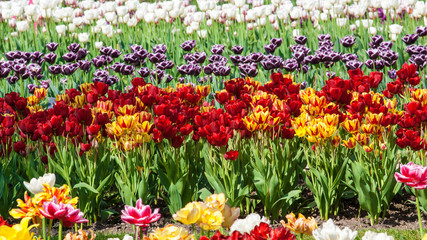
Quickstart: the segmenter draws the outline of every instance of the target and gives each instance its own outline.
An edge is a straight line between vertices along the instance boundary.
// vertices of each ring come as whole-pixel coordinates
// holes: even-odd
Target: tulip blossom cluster
[[[226,202],[225,195],[222,193],[218,194],[213,194],[207,197],[204,202],[191,202],[174,214],[173,215],[174,220],[178,221],[186,225],[197,224],[204,230],[209,231],[214,231],[220,229],[221,227],[230,228],[235,220],[239,217],[240,213],[240,209],[235,207],[230,207]]]

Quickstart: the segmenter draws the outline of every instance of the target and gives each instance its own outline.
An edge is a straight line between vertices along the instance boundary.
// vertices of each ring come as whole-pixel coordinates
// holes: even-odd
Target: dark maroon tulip
[[[307,63],[313,64],[314,65],[319,63],[320,61],[320,59],[315,55],[309,55],[305,57],[304,60]]]
[[[125,65],[124,63],[116,62],[114,64],[110,66],[110,70],[111,69],[115,72],[119,73],[123,70],[122,69]]]
[[[118,58],[122,53],[122,52],[116,49],[112,49],[109,55],[110,57],[114,58]]]
[[[308,65],[303,65],[301,68],[301,69],[303,73],[307,73],[310,69],[310,66]]]
[[[89,52],[84,48],[82,48],[78,50],[76,54],[77,57],[76,60],[82,60],[87,56]]]
[[[28,88],[29,93],[32,94],[34,93],[35,89],[37,86],[37,85],[32,84],[28,84],[27,88]]]
[[[181,83],[184,83],[185,82],[185,78],[183,77],[181,77],[177,80]]]
[[[161,79],[165,76],[165,72],[163,70],[157,69],[156,70],[152,70],[151,72],[151,76],[155,79],[157,79],[159,82],[159,78],[161,82]]]
[[[181,48],[185,51],[190,51],[195,47],[196,43],[196,41],[194,40],[189,40],[185,41],[185,42],[181,44]]]
[[[98,56],[92,59],[92,64],[97,68],[99,68],[105,65],[106,65],[107,62],[106,59],[100,56]]]
[[[306,87],[307,89],[308,83],[305,81],[303,81],[300,86],[300,87],[303,91]]]
[[[4,78],[8,76],[11,70],[12,69],[8,68],[0,67],[0,78]]]
[[[405,35],[403,38],[402,36],[402,40],[406,45],[410,45],[414,44],[417,40],[419,36],[416,34],[408,34],[409,35]]]
[[[281,38],[272,38],[270,41],[270,43],[275,45],[276,47],[276,48],[281,46],[282,42],[283,44],[283,39]]]
[[[213,68],[214,68],[213,64],[207,64],[207,65],[203,67],[203,69],[204,73],[209,75],[213,73]]]
[[[61,71],[62,68],[61,65],[52,65],[48,67],[49,72],[52,74],[56,75],[60,73],[61,73],[62,69]]]
[[[20,58],[21,54],[19,51],[9,51],[11,52],[6,52],[5,55],[6,59],[11,60],[9,61],[13,61],[16,58]],[[19,57],[16,56],[19,55]]]
[[[350,47],[354,45],[356,41],[356,38],[354,36],[350,35],[343,37],[340,41],[341,44],[345,47]]]
[[[162,62],[166,60],[166,55],[165,55],[161,53],[149,53],[148,56],[149,61],[153,63],[157,63]]]
[[[193,54],[192,53],[188,53],[183,56],[184,60],[188,62],[189,61],[193,61]]]
[[[373,69],[374,67],[374,60],[370,59],[369,59],[365,61],[365,66],[370,69]]]
[[[261,61],[261,66],[266,70],[270,70],[275,69],[280,67],[282,62],[281,59],[275,58],[270,58],[272,59],[268,59]]]
[[[125,54],[123,57],[124,62],[128,64],[132,64],[139,63],[139,59],[138,56],[137,56],[133,53],[127,53],[129,54]]]
[[[168,83],[170,82],[175,78],[169,74],[167,75],[166,76],[166,81],[164,82]]]
[[[397,75],[396,70],[392,69],[390,70],[388,70],[388,76],[392,79],[396,79],[397,77]]]
[[[27,62],[31,60],[32,52],[21,52],[21,58],[26,60]]]
[[[14,69],[15,73],[21,75],[25,73],[26,71],[26,65],[24,64],[16,64],[13,67],[13,71]]]
[[[259,62],[263,60],[264,59],[264,55],[262,53],[258,52],[256,53],[252,53],[247,56],[248,60],[252,62]]]
[[[297,44],[304,45],[307,41],[308,40],[306,36],[300,35],[296,35],[298,36],[294,36],[294,39]]]
[[[292,54],[293,58],[299,63],[300,63],[304,60],[305,56],[306,55],[302,52],[296,52]]]
[[[320,34],[318,37],[319,42],[320,42],[324,41],[329,40],[331,39],[331,35],[329,34]]]
[[[149,68],[145,67],[141,68],[137,71],[140,76],[144,78],[145,77],[149,76],[150,72]]]
[[[131,46],[130,47],[130,48],[133,54],[134,53],[137,51],[139,51],[143,49],[143,47],[139,45],[135,44]]]
[[[76,53],[77,53],[77,52],[80,48],[81,47],[80,44],[76,43],[71,43],[73,44],[68,45],[67,49],[71,52]]]
[[[157,44],[159,45],[155,45],[152,49],[153,53],[158,53],[165,54],[167,50],[167,49],[166,45],[162,44]]]
[[[91,62],[90,62],[86,60],[81,60],[77,63],[79,64],[79,68],[84,71],[87,72],[90,70]]]
[[[61,66],[61,73],[65,75],[72,75],[77,69],[77,67],[73,64],[66,64]]]
[[[341,56],[341,60],[344,62],[352,61],[357,60],[357,56],[356,54],[348,53],[346,54],[342,54]]]
[[[383,47],[381,48],[391,49],[393,45],[393,42],[391,41],[385,41],[381,42],[379,46],[380,48]]]
[[[5,79],[8,81],[8,83],[12,85],[16,83],[19,79],[18,77],[14,75],[15,76],[10,76]]]
[[[258,73],[256,65],[249,63],[245,64],[243,64],[239,65],[239,69],[241,73],[242,76],[247,77],[253,77],[257,76]]]
[[[239,55],[232,55],[231,54],[230,59],[234,65],[239,65],[237,64],[241,63],[241,56]]]
[[[425,26],[421,27],[417,27],[415,33],[420,37],[422,37],[427,36],[427,27]]]
[[[379,54],[380,53],[378,49],[371,48],[366,51],[366,52],[368,56],[370,59],[374,59],[378,58]]]
[[[93,75],[96,77],[101,78],[107,78],[109,76],[109,72],[105,70],[97,69],[94,73]]]
[[[370,47],[375,48],[379,47],[381,43],[382,43],[384,39],[383,40],[383,36],[379,35],[376,35],[371,37],[371,42],[369,43]]]
[[[356,60],[353,60],[346,62],[346,67],[349,69],[353,70],[359,68],[359,69],[363,66],[363,62]]]
[[[221,55],[223,52],[225,47],[223,46],[225,45],[217,44],[215,45],[213,45],[211,49],[211,53],[214,54],[216,54]]]
[[[417,54],[419,55],[413,55],[409,58],[409,62],[410,62],[417,65],[422,69],[423,69],[423,68],[426,63],[426,59],[427,61],[426,55],[422,54]]]
[[[44,59],[44,60],[50,64],[54,64],[56,60],[57,56],[55,53],[52,52],[47,54],[43,57]]]
[[[200,64],[204,63],[207,57],[207,56],[205,52],[197,52],[193,54],[192,57],[195,62],[199,64]]]
[[[24,66],[27,62],[25,59],[21,58],[19,59],[15,59],[13,62],[13,66],[17,64],[24,64]]]
[[[31,62],[36,63],[40,62],[44,54],[38,51],[34,52],[33,52],[31,56]]]
[[[327,71],[326,74],[327,77],[330,78],[334,78],[336,75],[336,73],[332,71]]]
[[[139,50],[134,52],[134,53],[140,60],[144,60],[147,56],[149,54],[147,50],[143,49],[141,49]]]
[[[382,59],[378,59],[380,60],[375,60],[375,69],[377,70],[381,70],[385,67],[386,61]]]
[[[61,57],[67,62],[72,62],[76,60],[77,59],[77,55],[73,52],[69,52],[65,54]]]
[[[231,47],[231,51],[235,54],[240,54],[242,53],[244,49],[243,47],[239,45],[236,45]]]
[[[50,85],[50,80],[43,80],[41,81],[40,82],[40,86],[43,88],[48,89]]]
[[[298,67],[298,63],[297,60],[293,59],[288,59],[283,62],[283,66],[282,66],[286,71],[291,72],[295,71]]]
[[[276,51],[276,46],[273,44],[268,44],[264,45],[264,48],[266,52],[270,54],[274,53],[275,49]]]
[[[113,48],[109,46],[104,46],[99,49],[101,50],[99,50],[102,55],[110,55],[110,54],[113,50]]]
[[[215,55],[211,55],[208,60],[208,61],[212,63],[215,62],[226,62],[224,63],[228,62],[228,59],[226,57],[219,55],[213,54]]]
[[[47,44],[46,45],[47,49],[52,52],[56,50],[59,45],[58,43],[52,42]]]
[[[156,64],[156,67],[162,70],[168,69],[172,69],[174,66],[174,65],[173,61],[170,60],[166,60],[166,61]]]
[[[398,54],[395,52],[391,50],[387,50],[389,51],[384,51],[380,52],[380,57],[385,60],[389,62],[391,62],[398,59]]]

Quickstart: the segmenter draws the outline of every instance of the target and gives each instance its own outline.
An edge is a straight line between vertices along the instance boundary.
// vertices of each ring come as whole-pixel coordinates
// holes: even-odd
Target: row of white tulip
[[[86,25],[91,26],[91,33],[102,33],[107,36],[111,37],[116,33],[120,33],[120,29],[113,27],[119,24],[135,27],[139,22],[156,23],[161,21],[172,22],[179,17],[185,27],[184,31],[188,34],[198,33],[204,36],[202,26],[211,26],[215,20],[228,26],[235,22],[245,23],[248,30],[254,29],[265,26],[269,23],[273,25],[275,29],[279,29],[280,22],[294,28],[299,25],[299,19],[311,20],[315,28],[321,28],[321,22],[330,21],[335,21],[339,27],[348,27],[353,30],[361,25],[369,30],[369,34],[377,34],[378,30],[372,23],[372,19],[378,18],[378,8],[382,8],[384,13],[390,18],[394,18],[399,14],[405,13],[410,17],[416,19],[423,18],[427,24],[427,4],[421,1],[409,0],[363,0],[359,1],[341,0],[327,0],[323,1],[311,0],[297,0],[295,5],[289,0],[273,0],[268,4],[264,4],[264,0],[236,0],[226,3],[219,4],[217,0],[198,0],[196,5],[191,5],[188,0],[178,0],[150,3],[137,0],[96,1],[90,0],[81,1],[71,0],[29,0],[18,0],[12,1],[0,2],[1,19],[8,22],[10,27],[14,29],[12,36],[29,29],[31,21],[42,19],[50,19],[57,23],[56,30],[61,36],[67,32],[73,32]],[[390,38],[394,40],[400,34],[402,26],[394,24],[388,26]],[[362,19],[350,24],[349,16]]]

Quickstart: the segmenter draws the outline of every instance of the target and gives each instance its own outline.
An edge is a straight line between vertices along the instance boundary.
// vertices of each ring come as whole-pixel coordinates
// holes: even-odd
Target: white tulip
[[[257,24],[261,26],[265,26],[267,23],[267,18],[263,17],[257,20]]]
[[[305,0],[302,2],[302,6],[306,11],[310,11],[314,9],[315,8],[315,4],[316,4],[314,0]]]
[[[399,35],[402,32],[403,26],[402,26],[398,24],[393,24],[389,26],[389,30],[391,34]]]
[[[349,19],[346,18],[337,18],[336,20],[337,24],[339,27],[343,27],[347,24],[347,20]]]
[[[376,35],[377,33],[377,29],[374,27],[369,27],[368,32],[372,35]]]
[[[9,10],[11,11],[13,16],[19,16],[23,15],[24,9],[22,7],[16,6],[18,7],[15,7]]]
[[[10,12],[10,9],[2,9],[1,14],[2,14],[2,18],[7,19],[11,19],[13,18],[13,14],[11,10]]]
[[[192,31],[196,31],[200,29],[200,25],[199,22],[191,22],[190,27],[194,30]]]
[[[148,23],[154,23],[156,19],[155,14],[153,13],[148,13],[144,16],[144,20]]]
[[[82,17],[78,17],[73,19],[73,24],[77,26],[79,26],[83,24],[83,18]]]
[[[111,22],[117,18],[115,12],[109,12],[104,14],[105,19],[109,22]]]
[[[129,10],[134,11],[136,10],[139,2],[138,0],[129,0],[131,1],[127,1],[125,4],[125,5]]]
[[[17,31],[19,32],[23,32],[28,30],[29,29],[29,25],[27,21],[19,21],[17,22],[16,23]]]
[[[14,28],[16,27],[16,22],[17,22],[15,18],[12,18],[8,20],[9,26],[9,27]]]
[[[201,0],[203,1],[197,1],[198,6],[200,10],[201,11],[205,12],[206,11],[209,9],[209,5],[208,1]]]
[[[197,12],[193,14],[192,17],[193,21],[195,21],[201,23],[206,19],[205,13],[201,12]]]
[[[351,24],[350,26],[350,30],[353,31],[355,31],[357,27],[355,24]]]
[[[103,42],[95,42],[95,48],[98,49],[102,48],[103,44]]]
[[[191,26],[187,26],[189,27],[186,27],[186,33],[189,35],[193,34],[194,30]]]
[[[116,8],[117,14],[119,17],[122,17],[126,15],[127,13],[128,15],[128,8],[125,6],[120,6]]]
[[[130,19],[129,20],[127,23],[128,26],[131,27],[135,27],[136,26],[138,22],[136,18],[134,17]]]
[[[13,37],[17,37],[18,36],[18,32],[11,32],[11,36]]]
[[[390,236],[385,233],[378,233],[370,231],[367,231],[363,237],[362,236],[362,240],[394,240],[394,237],[392,236]]]
[[[220,11],[216,10],[212,10],[208,12],[209,17],[214,20],[218,20],[220,16]]]
[[[364,28],[368,28],[373,25],[373,20],[371,19],[365,19],[361,20],[361,21]]]
[[[109,25],[104,25],[106,26],[102,26],[102,32],[105,36],[106,35],[112,34],[113,30],[113,26]]]
[[[64,34],[66,30],[66,26],[64,25],[58,25],[55,27],[58,34],[62,35]]]
[[[35,195],[35,194],[43,192],[43,184],[47,184],[52,187],[54,186],[56,179],[56,178],[55,174],[51,173],[47,173],[37,179],[36,178],[32,178],[30,181],[30,183],[24,181],[24,185],[31,193]]]
[[[297,36],[301,35],[300,32],[300,30],[298,29],[294,29],[293,31],[293,35],[294,37]]]
[[[396,34],[391,33],[389,36],[391,40],[395,42],[396,40],[397,42],[398,36],[397,34]]]
[[[327,21],[328,19],[328,14],[327,14],[323,12],[323,13],[320,14],[320,19],[323,21]]]
[[[71,32],[74,32],[76,28],[76,27],[77,26],[72,23],[71,22],[68,26],[68,30]]]
[[[206,22],[207,26],[211,27],[209,26],[211,26],[213,22],[212,23],[212,19],[208,19]]]
[[[313,231],[313,236],[315,240],[328,240],[332,239],[339,240],[353,240],[355,239],[357,235],[357,231],[353,231],[351,230],[347,227],[342,230],[334,224],[333,220],[329,219],[326,223],[323,223],[321,227]]]
[[[235,6],[239,8],[242,8],[245,4],[245,0],[235,0],[234,3]]]
[[[89,34],[87,33],[79,33],[78,36],[79,42],[83,43],[87,43],[89,40]]]
[[[238,231],[242,234],[249,233],[257,226],[258,226],[263,222],[269,224],[269,222],[265,217],[261,217],[258,213],[253,213],[248,215],[245,219],[238,219],[234,222],[230,228],[230,232]]]

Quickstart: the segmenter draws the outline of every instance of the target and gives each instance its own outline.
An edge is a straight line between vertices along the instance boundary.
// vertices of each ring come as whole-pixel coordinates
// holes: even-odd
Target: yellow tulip
[[[224,221],[222,225],[222,226],[226,228],[230,228],[231,226],[240,215],[240,208],[234,207],[231,208],[228,204],[225,204],[224,208],[221,213],[224,217]]]
[[[226,201],[224,192],[219,194],[213,194],[207,197],[206,196],[205,203],[210,207],[215,208],[221,211],[224,209],[225,203]]]
[[[36,98],[37,96],[37,99],[41,100],[45,98],[47,94],[47,89],[43,88],[35,88],[34,95]]]
[[[33,238],[34,233],[30,233],[30,230],[35,227],[37,226],[35,225],[31,225],[33,226],[28,227],[29,222],[31,218],[27,217],[28,218],[23,218],[19,224],[16,224],[11,227],[4,225],[0,227],[0,240],[32,240]]]
[[[189,202],[185,207],[181,209],[173,215],[173,219],[187,225],[190,225],[196,223],[199,219],[203,211],[202,206],[200,203],[196,202]]]
[[[312,235],[312,231],[318,228],[317,226],[317,222],[312,218],[311,217],[307,218],[301,214],[298,215],[298,219],[296,219],[294,214],[293,213],[286,215],[286,216],[288,223],[286,224],[282,219],[281,223],[284,228],[287,228],[292,231],[298,234],[301,234]]]
[[[217,230],[221,227],[224,220],[224,218],[222,214],[218,209],[214,208],[208,208],[204,210],[200,220],[199,226],[204,230],[209,231],[213,231]]]
[[[153,240],[193,240],[195,239],[193,234],[192,233],[191,235],[187,229],[169,224],[169,225],[166,226],[162,228],[158,228],[149,235],[148,239]]]

